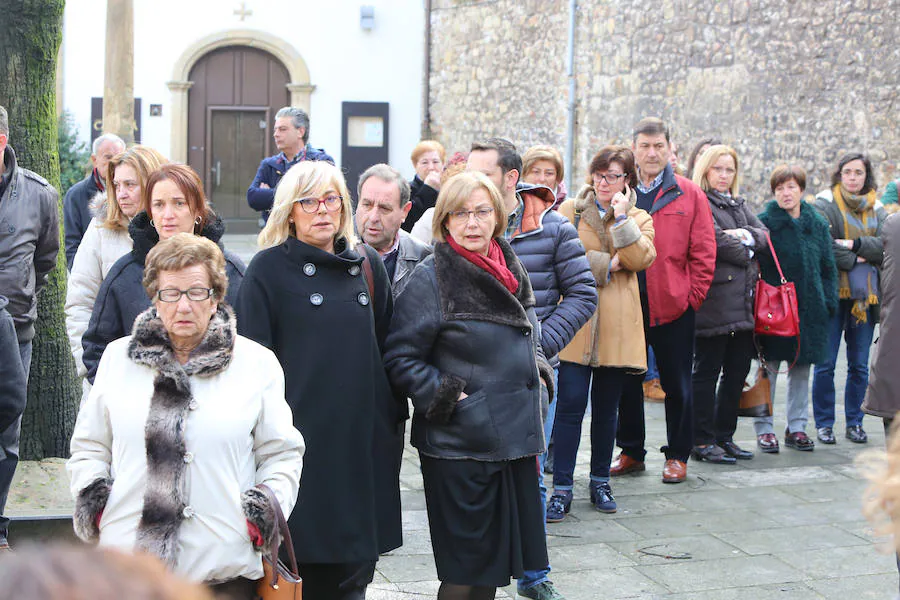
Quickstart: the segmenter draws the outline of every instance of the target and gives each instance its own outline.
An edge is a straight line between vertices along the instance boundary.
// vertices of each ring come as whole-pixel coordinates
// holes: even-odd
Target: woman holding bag
[[[770,178],[770,186],[775,198],[767,203],[758,218],[769,230],[772,244],[786,280],[795,283],[801,331],[799,338],[760,336],[759,343],[771,384],[771,395],[773,402],[780,362],[795,363],[788,373],[786,446],[809,452],[814,449],[814,443],[806,434],[810,365],[825,359],[828,340],[827,323],[837,308],[837,273],[827,224],[811,205],[802,201],[806,183],[806,171],[798,165],[781,165],[774,170]],[[773,416],[755,418],[754,424],[760,450],[765,453],[778,453],[779,443],[774,431]],[[775,287],[782,283],[775,261],[769,252],[758,255],[762,279]]]
[[[747,460],[753,457],[752,453],[739,447],[732,439],[737,425],[737,412],[743,386],[754,354],[753,335],[754,323],[753,292],[758,276],[758,268],[754,256],[767,252],[767,230],[738,193],[740,180],[739,162],[735,150],[725,145],[713,145],[701,155],[694,172],[694,180],[706,193],[714,219],[717,248],[714,278],[706,299],[696,314],[694,363],[692,378],[694,397],[694,459],[722,464],[734,464],[737,459]]]

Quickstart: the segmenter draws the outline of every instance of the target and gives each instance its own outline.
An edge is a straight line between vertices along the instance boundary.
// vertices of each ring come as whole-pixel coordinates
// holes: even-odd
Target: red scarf
[[[515,294],[519,286],[519,282],[508,268],[505,257],[496,239],[491,239],[487,257],[463,248],[448,233],[447,240],[449,244],[459,255],[468,260],[473,264],[483,269],[498,280],[511,294]]]
[[[96,167],[93,171],[93,176],[95,184],[99,191],[105,191],[105,183],[102,177]]]

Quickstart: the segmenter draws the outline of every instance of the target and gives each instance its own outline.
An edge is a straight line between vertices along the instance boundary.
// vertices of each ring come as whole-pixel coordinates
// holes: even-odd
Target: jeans
[[[811,365],[798,363],[788,373],[788,386],[786,402],[786,410],[787,430],[791,433],[805,431],[808,418],[809,374]],[[757,435],[769,433],[775,433],[773,416],[759,417],[754,419],[754,427]],[[767,367],[771,389],[770,396],[774,406],[774,402],[780,362],[768,362]]]
[[[549,404],[548,411],[544,424],[544,432],[545,442],[548,446],[554,429],[555,417],[557,411],[559,392],[559,367],[554,369],[554,388],[556,392],[556,399],[552,398]],[[546,568],[537,570],[524,570],[522,578],[518,580],[517,587],[522,590],[530,588],[549,580],[548,576],[551,569],[549,563]],[[545,484],[543,471],[547,454],[546,452],[538,456],[538,478],[541,500],[542,514],[546,513],[547,489]],[[546,534],[546,522],[544,525]]]
[[[834,426],[836,396],[835,392],[834,371],[839,351],[842,334],[846,342],[848,370],[847,378],[844,390],[845,426],[862,425],[863,414],[861,409],[868,383],[868,365],[869,353],[873,338],[875,325],[870,310],[867,322],[859,324],[850,312],[853,304],[853,300],[841,300],[836,314],[829,322],[828,356],[824,362],[815,365],[812,389],[813,411],[817,428]]]
[[[752,331],[742,331],[708,337],[696,337],[693,374],[694,426],[694,444],[707,445],[719,442],[731,442],[737,425],[737,412],[743,386],[755,351]]]
[[[4,514],[9,491],[19,458],[19,439],[22,419],[21,415],[13,424],[0,434],[0,541],[8,537],[8,530],[9,520]],[[27,380],[29,374],[32,354],[32,340],[19,344],[19,351]]]
[[[644,381],[649,381],[659,378],[659,373],[656,361],[655,354],[651,348],[649,348],[647,354],[648,366],[647,371],[644,378]]]
[[[667,459],[676,459],[686,463],[693,447],[693,409],[692,368],[694,337],[695,311],[689,307],[682,316],[670,323],[646,328],[647,340],[655,353],[662,387],[666,391],[665,408],[667,431],[667,445],[661,448]],[[645,422],[643,392],[640,377],[626,382],[619,408],[617,443],[624,454],[638,461],[643,461],[646,454],[645,445]]]
[[[558,491],[571,490],[574,484],[573,478],[576,459],[590,387],[591,415],[591,460],[590,475],[592,481],[608,481],[616,431],[618,405],[626,383],[630,378],[640,386],[642,377],[628,375],[623,369],[604,367],[595,368],[563,361],[560,366],[560,392],[558,396],[554,472],[553,477],[554,489]]]

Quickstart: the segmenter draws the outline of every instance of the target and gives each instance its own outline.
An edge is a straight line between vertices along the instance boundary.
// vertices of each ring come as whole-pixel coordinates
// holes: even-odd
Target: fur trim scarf
[[[210,322],[206,334],[196,349],[191,352],[188,362],[182,366],[176,358],[168,335],[154,307],[142,312],[136,320],[128,350],[128,357],[135,362],[150,367],[156,371],[149,413],[145,427],[145,435],[147,462],[147,478],[141,518],[138,525],[136,549],[154,554],[171,567],[177,558],[178,534],[184,516],[183,511],[188,504],[184,488],[186,465],[183,459],[186,449],[184,433],[185,420],[192,397],[190,376],[211,377],[225,370],[231,362],[236,338],[236,320],[232,309],[221,303]]]

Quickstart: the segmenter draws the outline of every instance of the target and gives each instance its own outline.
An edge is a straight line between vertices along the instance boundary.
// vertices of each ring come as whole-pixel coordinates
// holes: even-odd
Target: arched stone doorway
[[[247,205],[245,193],[262,157],[274,153],[270,132],[277,109],[288,104],[309,110],[309,97],[314,88],[309,82],[309,75],[304,60],[290,45],[264,32],[244,30],[219,33],[200,40],[185,51],[176,64],[173,80],[167,84],[173,95],[171,159],[191,165],[203,178],[206,191],[216,210],[228,222],[228,232],[257,232],[257,214]]]

